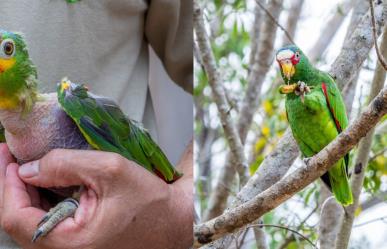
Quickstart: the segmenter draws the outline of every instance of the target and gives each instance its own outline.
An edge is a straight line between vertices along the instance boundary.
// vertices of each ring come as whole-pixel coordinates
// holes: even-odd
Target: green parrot
[[[297,46],[291,45],[280,48],[276,54],[276,59],[280,67],[283,80],[286,84],[280,87],[280,92],[287,95],[285,104],[287,117],[294,137],[304,157],[311,157],[319,152],[347,127],[348,123],[345,106],[341,93],[332,77],[327,73],[319,70],[315,68],[301,50]],[[345,206],[352,204],[353,200],[352,194],[347,175],[349,159],[348,154],[342,158],[326,173],[321,177],[333,193],[337,201]]]
[[[87,87],[73,83],[64,78],[58,85],[56,93],[43,94],[38,92],[37,87],[39,83],[37,77],[37,71],[29,56],[26,44],[21,34],[0,30],[0,121],[3,126],[0,127],[10,151],[20,164],[39,159],[51,150],[56,148],[77,149],[92,149],[117,153],[130,160],[134,161],[162,179],[167,183],[175,182],[181,175],[172,165],[159,147],[141,125],[125,116],[117,104],[108,98],[97,96],[89,92]],[[57,205],[48,212],[42,219],[32,238],[33,243],[39,238],[45,236],[59,223],[67,217],[73,216],[79,205],[79,195],[83,188],[81,185],[77,190],[67,189],[56,189],[42,190],[42,193],[48,191],[54,194],[60,202],[56,201]]]

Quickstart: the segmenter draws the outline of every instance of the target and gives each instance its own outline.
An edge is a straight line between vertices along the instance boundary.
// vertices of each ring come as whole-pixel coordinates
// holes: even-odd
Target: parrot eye
[[[4,39],[6,40],[3,40],[0,46],[1,51],[0,52],[0,56],[3,55],[2,57],[9,58],[13,56],[15,51],[15,45],[13,41],[14,40],[8,39]]]
[[[296,51],[295,56],[298,60],[300,56],[299,52],[298,51],[297,53]]]

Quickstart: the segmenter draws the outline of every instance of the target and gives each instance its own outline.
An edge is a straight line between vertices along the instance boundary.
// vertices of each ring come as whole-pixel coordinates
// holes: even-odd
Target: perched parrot
[[[36,68],[29,57],[27,47],[22,35],[15,33],[0,30],[0,120],[9,149],[19,163],[23,163],[39,159],[49,151],[56,148],[77,149],[92,149],[118,153],[124,157],[137,163],[169,183],[178,179],[181,175],[172,165],[156,143],[152,139],[146,130],[139,124],[126,117],[116,103],[108,98],[97,96],[89,92],[86,86],[75,84],[64,78],[58,85],[57,93],[42,94],[37,91],[38,80]],[[80,188],[64,196],[65,190],[51,189],[56,195],[62,195],[59,203],[44,216],[32,238],[33,241],[48,234],[57,224],[67,217],[73,216],[79,204]]]
[[[301,50],[297,46],[291,45],[280,48],[276,54],[276,59],[280,67],[283,80],[286,84],[280,87],[280,92],[287,95],[285,104],[287,116],[293,135],[304,157],[311,157],[319,152],[347,127],[348,123],[345,106],[340,91],[332,77],[327,73],[319,70],[315,68]],[[349,159],[348,154],[342,158],[326,173],[321,177],[333,193],[337,201],[345,206],[352,204],[353,200],[352,194],[348,179],[348,161]]]

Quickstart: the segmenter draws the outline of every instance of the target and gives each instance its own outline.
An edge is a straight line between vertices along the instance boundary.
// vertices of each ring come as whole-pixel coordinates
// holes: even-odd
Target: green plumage
[[[310,157],[316,154],[332,141],[341,131],[347,127],[348,123],[344,102],[337,86],[331,76],[327,73],[320,71],[312,66],[300,49],[294,46],[289,46],[283,48],[277,52],[277,56],[281,51],[288,50],[294,53],[299,52],[299,61],[293,63],[295,69],[294,73],[289,79],[281,72],[285,82],[289,84],[297,83],[301,81],[311,87],[311,91],[304,96],[304,102],[294,92],[287,94],[285,105],[289,123],[293,133],[294,137],[297,142],[302,153],[306,157]],[[338,161],[322,178],[323,180],[331,189],[338,202],[344,205],[352,204],[353,200],[351,190],[347,177],[348,155]],[[326,90],[324,94],[324,85]]]
[[[159,147],[152,139],[146,130],[138,123],[127,118],[115,102],[107,98],[94,95],[88,92],[85,86],[72,83],[68,80],[64,80],[58,86],[57,94],[59,102],[64,110],[75,122],[90,145],[95,149],[104,151],[115,152],[141,165],[145,168],[161,177],[167,182],[172,182],[181,176],[171,164]]]

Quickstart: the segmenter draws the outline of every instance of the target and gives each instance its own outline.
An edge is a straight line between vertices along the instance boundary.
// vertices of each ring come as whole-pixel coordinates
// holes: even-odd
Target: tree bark
[[[332,75],[341,90],[354,76],[355,76],[364,60],[361,58],[368,55],[370,50],[373,46],[373,38],[370,25],[371,21],[370,12],[368,11],[352,34],[350,39],[345,43],[339,55],[335,61],[333,65],[340,68],[340,70],[336,70]],[[379,2],[375,3],[375,14],[377,30],[379,36],[381,29],[384,25],[386,21],[387,11],[387,2],[383,2]],[[332,67],[331,71],[335,69]]]
[[[341,205],[337,203],[328,188],[323,184],[321,184],[321,189],[320,194],[323,201],[321,209],[319,228],[318,232],[319,234],[319,241],[320,249],[332,249],[335,245],[335,241],[339,228],[340,217],[344,214],[343,209]]]
[[[355,216],[355,212],[358,206],[362,187],[366,169],[368,162],[369,154],[371,147],[374,130],[373,128],[361,142],[360,142],[357,156],[355,164],[354,172],[351,178],[351,186],[353,195],[354,203],[345,208],[346,212],[342,220],[338,236],[336,242],[336,249],[344,249],[348,247],[350,237]],[[386,71],[378,62],[377,65],[371,87],[371,91],[369,97],[372,100],[383,87],[386,77]],[[387,28],[385,28],[382,40],[381,54],[385,57],[387,56]]]
[[[245,96],[242,103],[237,126],[242,143],[244,143],[254,115],[258,107],[259,101],[259,95],[263,82],[272,62],[274,41],[276,36],[276,31],[277,27],[271,19],[265,16],[262,28],[262,32],[259,37],[259,42],[258,51],[256,55],[247,80],[248,84]],[[204,220],[208,220],[222,213],[225,209],[230,187],[233,181],[236,172],[233,169],[234,154],[228,154],[225,166],[222,168],[219,179],[210,196],[208,208],[205,213]],[[268,9],[275,18],[278,18],[282,8],[282,0],[272,0],[268,5]],[[242,187],[246,181],[240,180]]]

